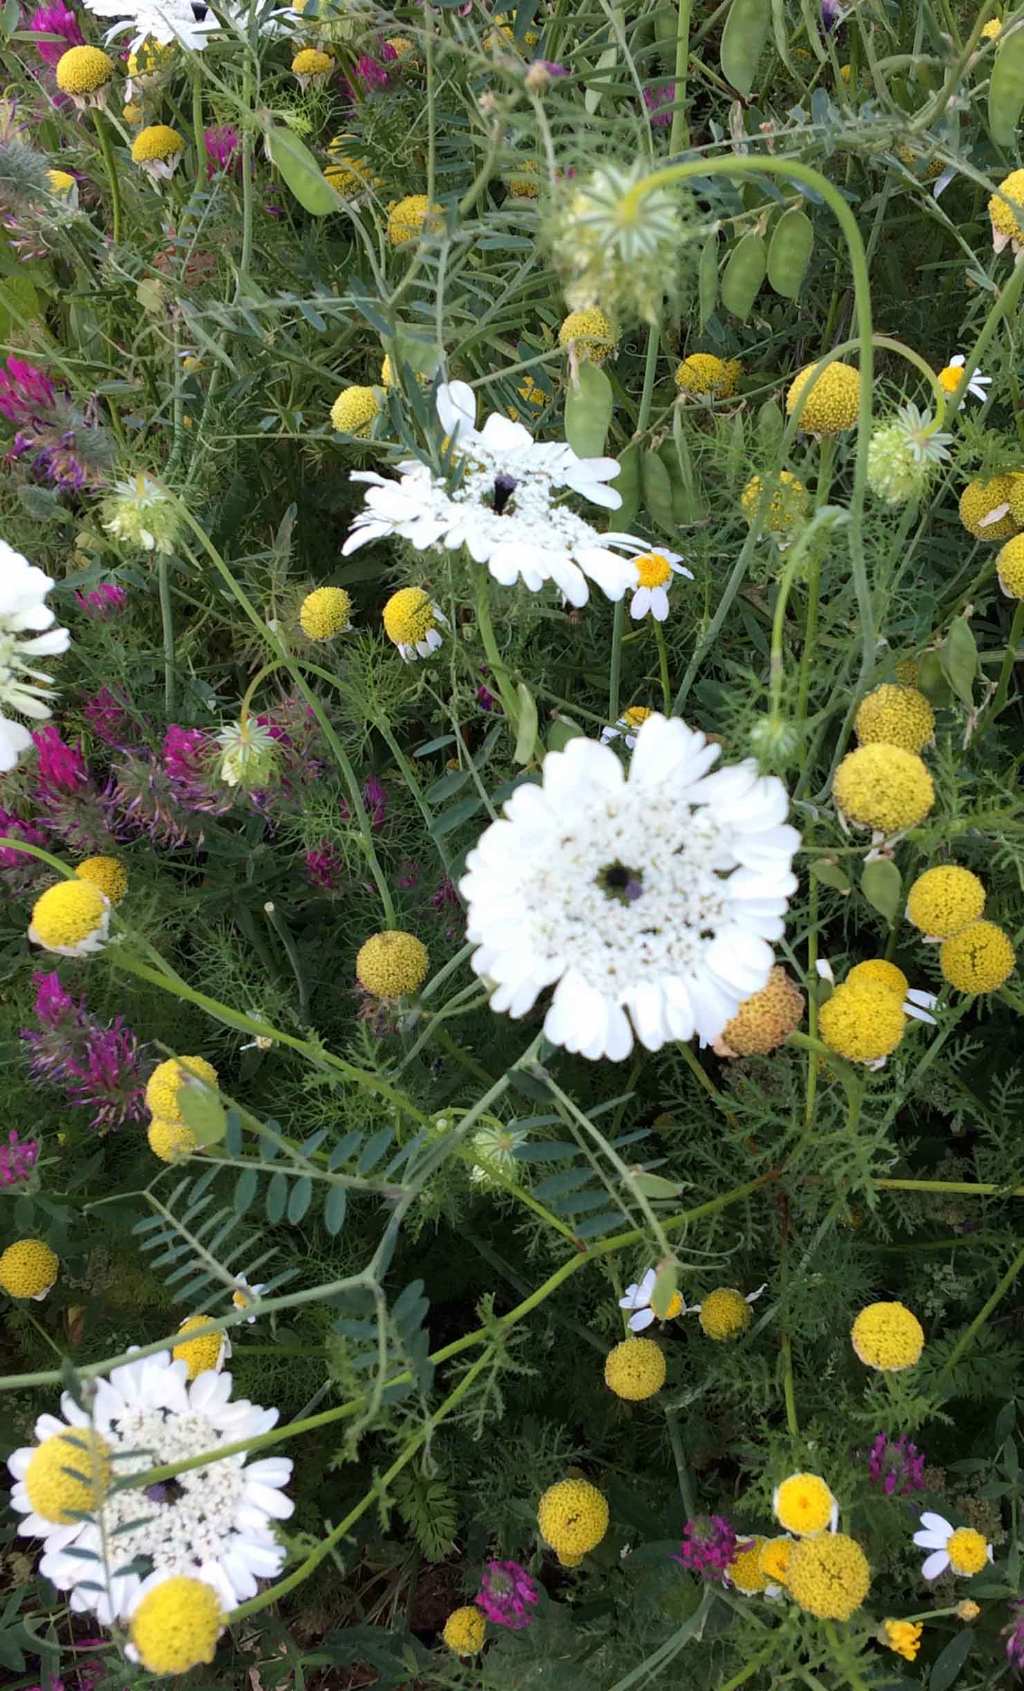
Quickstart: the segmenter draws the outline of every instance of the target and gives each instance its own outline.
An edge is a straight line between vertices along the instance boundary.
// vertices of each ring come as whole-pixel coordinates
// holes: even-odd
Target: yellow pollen
[[[653,552],[637,557],[634,561],[638,572],[639,586],[646,588],[664,586],[671,578],[672,573],[668,562],[662,554]]]

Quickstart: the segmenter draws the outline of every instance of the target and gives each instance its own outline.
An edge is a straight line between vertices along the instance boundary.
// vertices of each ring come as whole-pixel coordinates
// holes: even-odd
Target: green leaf
[[[226,1113],[217,1092],[196,1079],[188,1077],[179,1090],[178,1100],[183,1120],[200,1146],[212,1145],[223,1140],[226,1129]]]
[[[525,765],[533,759],[537,743],[538,715],[536,703],[530,690],[524,682],[520,681],[517,688],[518,704],[518,730],[513,756],[516,764]]]
[[[283,1217],[288,1196],[288,1182],[283,1172],[278,1172],[272,1178],[269,1184],[266,1196],[266,1213],[268,1222],[272,1225],[279,1223]]]
[[[658,454],[653,451],[646,451],[642,457],[641,472],[644,501],[648,512],[656,527],[667,535],[673,533],[675,527],[672,486],[668,471]]]
[[[0,338],[9,339],[12,328],[18,329],[39,315],[40,303],[36,289],[26,276],[9,276],[0,283]]]
[[[973,684],[978,668],[978,656],[976,643],[970,626],[964,617],[957,617],[952,623],[940,654],[942,670],[956,694],[969,709],[973,704]]]
[[[811,874],[823,884],[832,888],[844,894],[848,894],[851,890],[851,883],[849,877],[839,864],[825,860],[811,864]]]
[[[708,237],[702,249],[698,271],[699,317],[701,329],[705,326],[714,311],[718,295],[718,234],[715,230]]]
[[[255,1197],[258,1185],[258,1177],[255,1171],[251,1169],[245,1169],[240,1174],[237,1180],[233,1196],[233,1205],[237,1213],[241,1214],[248,1210]]]
[[[270,124],[266,131],[266,140],[269,156],[293,196],[308,213],[318,217],[337,211],[344,202],[324,176],[317,160],[293,130],[285,126]]]
[[[330,1188],[324,1207],[324,1227],[332,1237],[336,1237],[343,1227],[347,1208],[347,1194],[345,1186],[335,1185]]]
[[[770,23],[770,0],[732,0],[722,37],[720,53],[721,69],[727,81],[745,98],[750,95],[761,55],[766,42]]]
[[[567,716],[560,714],[552,723],[547,732],[547,747],[549,752],[563,750],[570,740],[581,736],[584,731],[575,721]]]
[[[879,859],[865,864],[861,879],[861,891],[867,900],[890,924],[896,921],[902,907],[902,877],[894,862],[889,859]]]
[[[295,1226],[302,1221],[309,1207],[312,1195],[312,1180],[307,1176],[301,1176],[293,1183],[289,1196],[287,1208],[287,1218]]]
[[[568,443],[579,456],[585,458],[602,456],[613,409],[613,395],[609,378],[600,367],[588,360],[579,365],[577,380],[570,390],[565,403],[565,424]]]
[[[798,296],[810,261],[814,238],[813,224],[799,207],[792,207],[781,216],[775,227],[769,247],[767,266],[769,282],[774,291],[785,298],[794,299]]]
[[[988,100],[989,127],[992,138],[998,147],[1009,148],[1014,144],[1017,126],[1024,106],[1024,28],[1012,28],[1000,36],[999,43],[992,66]]]
[[[674,1261],[661,1266],[657,1274],[651,1297],[651,1306],[656,1316],[663,1319],[667,1316],[673,1300],[677,1294],[678,1269]],[[677,1187],[677,1192],[681,1189]]]
[[[748,231],[738,243],[731,254],[722,279],[721,290],[722,303],[731,313],[744,322],[748,317],[766,274],[767,258],[764,237],[753,231]]]
[[[674,1181],[653,1173],[639,1173],[631,1177],[631,1184],[643,1195],[650,1198],[670,1198],[678,1196],[682,1188],[679,1181]]]
[[[628,445],[619,457],[619,472],[609,485],[619,493],[622,502],[615,514],[615,521],[620,531],[629,531],[634,520],[639,506],[640,490],[641,449],[635,445]]]
[[[959,1676],[973,1645],[974,1635],[970,1627],[966,1627],[957,1632],[941,1652],[932,1665],[928,1681],[928,1691],[948,1691]]]

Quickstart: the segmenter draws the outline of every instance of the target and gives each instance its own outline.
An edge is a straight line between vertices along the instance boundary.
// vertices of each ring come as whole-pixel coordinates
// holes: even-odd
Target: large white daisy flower
[[[67,1392],[61,1398],[63,1420],[45,1414],[35,1422],[38,1444],[16,1450],[7,1463],[15,1480],[10,1501],[23,1518],[19,1533],[44,1539],[39,1571],[69,1597],[72,1611],[94,1611],[103,1625],[128,1616],[148,1575],[189,1574],[215,1585],[225,1610],[256,1594],[258,1580],[275,1578],[283,1564],[286,1549],[275,1540],[271,1523],[290,1517],[294,1504],[281,1490],[291,1477],[292,1460],[275,1456],[249,1463],[243,1453],[224,1458],[145,1489],[118,1489],[118,1480],[267,1431],[277,1423],[278,1409],[263,1409],[245,1400],[231,1402],[232,1375],[208,1370],[189,1384],[186,1364],[164,1351],[114,1369],[108,1380],[98,1379],[89,1413],[78,1407]],[[73,1496],[61,1508],[45,1441],[58,1438],[69,1447],[62,1483],[68,1483],[67,1469],[87,1468],[87,1455],[76,1458],[75,1436],[92,1440],[110,1480],[94,1513],[76,1515],[83,1502]]]
[[[541,784],[523,783],[470,852],[460,890],[468,903],[467,936],[477,947],[472,968],[494,984],[490,1007],[521,1017],[548,985],[556,988],[543,1028],[550,1042],[591,1058],[624,1059],[637,1039],[651,1051],[671,1040],[715,1039],[746,998],[766,984],[773,961],[770,942],[782,937],[787,901],[798,885],[790,865],[801,836],[785,822],[789,796],[777,777],[762,777],[751,760],[708,774],[720,750],[681,721],[654,714],[640,728],[627,777],[614,750],[579,736],[544,760]]]
[[[85,8],[98,17],[121,20],[105,33],[107,42],[120,36],[127,36],[129,50],[135,50],[146,39],[165,45],[175,42],[193,52],[203,51],[211,34],[225,29],[238,35],[244,34],[248,26],[249,8],[239,0],[219,0],[216,14],[209,6],[193,0],[84,0]],[[260,18],[260,35],[283,34],[284,26],[277,20],[288,16],[289,8],[273,11]]]
[[[352,478],[369,484],[365,509],[357,515],[342,550],[346,556],[371,541],[390,536],[406,538],[418,551],[439,545],[453,551],[465,545],[474,561],[486,565],[497,582],[510,587],[520,578],[530,591],[538,591],[546,581],[553,581],[573,606],[586,604],[591,580],[615,601],[639,581],[635,564],[614,548],[643,554],[646,543],[632,535],[600,532],[555,497],[565,489],[606,508],[617,509],[622,497],[606,484],[619,472],[616,459],[581,459],[565,442],[535,443],[527,428],[495,413],[478,432],[473,421],[473,393],[465,384],[453,383],[438,390],[438,413],[451,447],[458,478],[451,488],[426,465],[411,460],[398,464],[399,480],[370,472],[355,472]]]
[[[9,771],[32,745],[30,730],[7,717],[6,710],[40,721],[51,716],[52,681],[48,675],[33,666],[37,658],[65,652],[71,639],[67,629],[54,626],[55,614],[44,601],[55,582],[6,543],[0,539],[0,774]]]

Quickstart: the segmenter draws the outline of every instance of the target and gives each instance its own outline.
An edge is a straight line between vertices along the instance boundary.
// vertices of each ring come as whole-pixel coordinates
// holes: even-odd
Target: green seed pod
[[[646,451],[641,462],[641,477],[644,502],[648,514],[657,529],[665,534],[673,534],[675,525],[672,482],[665,464],[655,451]]]
[[[759,233],[747,232],[732,252],[722,279],[721,292],[722,301],[728,310],[743,321],[747,318],[766,274],[767,261],[765,243]]]
[[[727,81],[744,99],[750,95],[761,55],[767,39],[770,22],[770,0],[733,0],[722,36],[720,55],[721,69]]]
[[[718,232],[713,232],[707,239],[702,250],[699,262],[698,276],[700,325],[703,329],[714,310],[718,295]]]
[[[813,226],[807,215],[799,208],[793,207],[785,212],[776,224],[769,246],[767,264],[768,279],[775,292],[787,299],[795,299],[799,294],[811,256],[814,236]]]
[[[991,136],[996,145],[1007,148],[1013,146],[1017,127],[1024,104],[1024,28],[1013,28],[1001,39],[993,64],[989,89],[988,106],[989,125]]]

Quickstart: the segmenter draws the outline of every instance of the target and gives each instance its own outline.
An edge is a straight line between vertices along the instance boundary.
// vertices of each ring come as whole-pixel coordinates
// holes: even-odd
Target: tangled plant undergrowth
[[[1020,794],[1024,617],[1024,441],[1019,374],[1024,255],[1024,8],[764,0],[489,10],[477,3],[83,1],[4,9],[0,166],[0,847],[5,1115],[0,1132],[1,1427],[10,1493],[0,1535],[4,1685],[98,1691],[182,1676],[197,1686],[615,1691],[680,1681],[708,1691],[985,1690],[1024,1673],[1018,1425],[1024,1080],[1018,1063],[1024,809]]]

